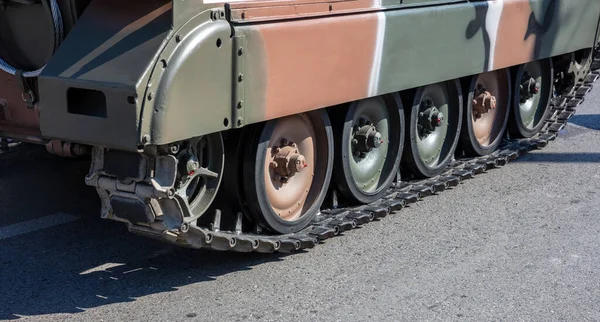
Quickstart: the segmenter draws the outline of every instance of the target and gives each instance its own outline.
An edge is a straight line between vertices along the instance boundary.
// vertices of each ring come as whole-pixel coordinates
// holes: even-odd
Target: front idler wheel
[[[461,141],[463,150],[470,155],[481,156],[490,154],[500,145],[508,123],[508,119],[510,108],[511,89],[510,74],[508,69],[503,69],[480,74],[472,77],[469,86],[469,93],[468,98],[465,103],[464,124],[461,134]]]
[[[412,108],[410,112],[410,126],[407,130],[407,146],[404,161],[406,166],[418,177],[431,177],[441,174],[452,159],[457,146],[462,120],[462,96],[459,81],[449,81],[417,88],[412,100]]]
[[[221,182],[224,166],[224,150],[223,141],[220,133],[215,133],[192,139],[180,145],[172,145],[170,152],[176,155],[178,160],[178,167],[174,198],[177,199],[183,209],[184,218],[184,222],[190,223],[198,219],[210,206],[215,197]]]
[[[535,61],[519,66],[516,76],[516,81],[513,90],[512,116],[509,125],[509,129],[511,134],[516,137],[529,138],[538,133],[544,124],[544,119],[548,117],[551,112],[549,105],[552,93],[553,85],[553,71],[551,59],[544,59],[546,60]]]
[[[391,185],[398,171],[403,146],[404,134],[404,118],[401,101],[397,94],[365,99],[351,103],[347,110],[336,121],[335,127],[336,137],[336,147],[334,172],[338,186],[345,197],[354,202],[365,203],[370,203],[380,198]]]
[[[280,234],[296,232],[306,227],[316,216],[324,199],[330,182],[333,163],[333,136],[329,119],[325,111],[319,110],[285,117],[269,121],[254,128],[254,135],[247,149],[243,170],[244,190],[246,202],[252,216],[263,227]]]

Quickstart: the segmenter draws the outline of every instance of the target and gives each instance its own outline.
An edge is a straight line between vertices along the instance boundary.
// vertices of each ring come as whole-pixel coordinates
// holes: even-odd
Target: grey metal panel
[[[204,16],[199,16],[179,30],[180,42],[174,39],[168,44],[160,58],[169,63],[164,70],[159,63],[152,74],[151,86],[147,90],[156,97],[151,102],[146,98],[144,105],[144,113],[142,131],[148,131],[149,141],[154,144],[162,144],[232,128],[232,91],[233,87],[232,66],[232,54],[233,48],[230,25],[224,20],[213,22],[208,19],[209,13],[205,11]]]
[[[91,83],[66,79],[45,79],[43,84],[40,88],[40,106],[41,130],[44,137],[61,139],[88,144],[107,146],[124,150],[135,151],[137,147],[137,129],[136,125],[137,115],[136,106],[128,103],[128,97],[135,94],[135,88],[130,86],[117,87],[112,84]],[[69,113],[66,92],[70,87],[98,90],[104,93],[106,98],[107,118]]]
[[[146,88],[148,75],[171,30],[171,4],[168,0],[130,1],[105,0],[92,2],[54,56],[39,78],[40,96],[40,122],[42,135],[46,137],[113,147],[133,151],[137,149],[139,142],[138,126],[140,122],[141,98]],[[93,89],[103,92],[106,97],[107,117],[103,118],[69,113],[67,103],[67,92],[71,88]]]

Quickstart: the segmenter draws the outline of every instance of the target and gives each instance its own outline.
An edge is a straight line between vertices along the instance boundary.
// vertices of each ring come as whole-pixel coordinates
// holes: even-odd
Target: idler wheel
[[[249,132],[253,137],[246,149],[243,171],[243,179],[245,198],[252,215],[260,225],[277,233],[283,234],[299,231],[308,225],[319,211],[329,185],[333,163],[333,137],[329,119],[325,111],[321,110],[279,118],[256,126]]]
[[[538,133],[544,124],[544,120],[551,112],[549,105],[552,94],[553,84],[553,69],[551,59],[538,60],[522,65],[517,69],[514,87],[512,111],[509,127],[510,133],[514,136],[524,138],[529,138]]]
[[[223,141],[220,133],[215,133],[192,139],[183,145],[181,149],[173,150],[176,154],[178,159],[178,170],[174,198],[178,200],[184,211],[184,222],[191,222],[199,218],[209,207],[214,199],[220,185],[223,174],[224,164],[224,152]]]
[[[462,121],[462,96],[459,81],[448,81],[418,88],[412,97],[412,108],[408,116],[410,120],[410,126],[407,130],[407,147],[404,151],[405,155],[402,162],[418,177],[432,177],[441,173],[452,159],[457,145]]]
[[[354,202],[369,203],[380,198],[391,185],[397,173],[403,146],[404,134],[404,118],[401,101],[397,94],[365,99],[351,103],[346,110],[341,110],[334,124],[336,143],[334,174],[340,191],[349,199]]]
[[[510,76],[508,68],[502,70],[492,71],[473,76],[469,85],[469,93],[468,98],[465,103],[465,112],[463,116],[464,125],[461,134],[461,139],[462,147],[469,155],[487,155],[493,152],[500,144],[508,122],[509,108],[511,93]]]

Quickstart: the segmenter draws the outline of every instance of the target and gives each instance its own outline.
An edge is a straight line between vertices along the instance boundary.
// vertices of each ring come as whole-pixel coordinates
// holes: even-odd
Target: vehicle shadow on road
[[[114,303],[132,302],[141,297],[158,293],[177,291],[178,287],[214,280],[218,277],[229,273],[250,270],[253,266],[281,259],[281,255],[225,253],[186,249],[164,244],[129,234],[123,226],[115,223],[93,223],[82,229],[83,221],[39,232],[32,236],[22,236],[0,244],[0,280],[2,287],[0,294],[0,319],[16,319],[20,316],[34,316],[46,314],[82,312],[87,309]],[[196,294],[199,300],[212,294]]]
[[[140,297],[158,293],[175,291],[180,287],[196,283],[211,281],[226,274],[250,270],[254,266],[269,262],[282,260],[284,255],[249,254],[216,252],[180,248],[131,234],[122,223],[99,219],[99,203],[94,190],[83,183],[83,177],[56,182],[60,177],[74,175],[80,176],[85,174],[85,162],[54,159],[50,162],[31,162],[9,164],[1,169],[0,191],[10,189],[10,198],[3,196],[0,211],[0,216],[8,217],[21,210],[31,213],[48,214],[54,212],[61,212],[78,216],[78,221],[6,239],[0,241],[0,319],[5,320],[17,319],[21,316],[36,316],[49,314],[82,312],[87,309],[114,303],[131,302]],[[31,180],[45,173],[54,180],[41,180],[23,183],[22,178],[25,174]],[[210,297],[210,294],[197,294],[197,298]],[[32,198],[32,183],[34,192],[40,194]]]
[[[600,130],[600,114],[576,114],[570,118],[568,122],[579,126],[594,130]]]
[[[530,153],[515,160],[513,162],[517,163],[526,162],[537,162],[560,163],[600,163],[600,153],[558,153],[538,151],[534,151],[533,153]]]

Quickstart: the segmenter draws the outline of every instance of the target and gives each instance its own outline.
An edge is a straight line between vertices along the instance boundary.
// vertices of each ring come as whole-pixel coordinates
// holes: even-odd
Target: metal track
[[[243,214],[238,213],[238,226],[235,231],[222,231],[218,229],[221,215],[219,211],[215,214],[215,220],[212,227],[183,226],[179,231],[162,231],[143,226],[129,224],[129,230],[134,233],[188,247],[225,251],[273,253],[278,252],[290,253],[298,250],[311,248],[323,241],[355,228],[395,213],[409,204],[458,185],[463,181],[485,172],[486,170],[503,166],[529,151],[543,148],[556,138],[559,131],[563,129],[569,118],[575,114],[575,108],[584,101],[584,96],[592,90],[592,85],[600,76],[600,58],[596,58],[586,79],[578,84],[568,93],[552,99],[550,105],[552,116],[545,120],[545,124],[539,134],[529,139],[507,139],[499,149],[490,155],[476,158],[458,159],[451,163],[443,174],[430,179],[397,183],[392,186],[384,197],[377,201],[366,205],[323,210],[319,216],[304,230],[297,233],[282,235],[269,235],[258,232],[251,233],[243,232],[241,226]]]

